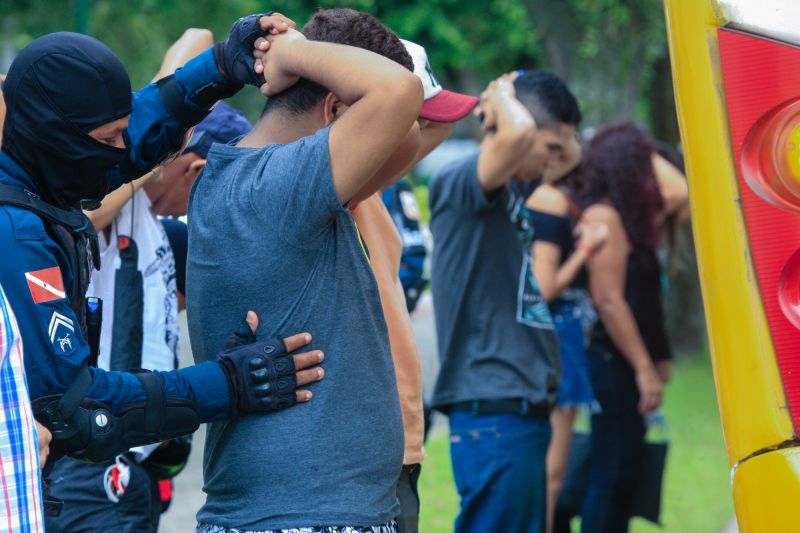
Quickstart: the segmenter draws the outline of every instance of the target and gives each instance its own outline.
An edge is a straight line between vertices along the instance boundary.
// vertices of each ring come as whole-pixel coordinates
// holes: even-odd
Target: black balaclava
[[[88,132],[102,125],[129,115],[132,107],[131,83],[121,62],[107,46],[92,37],[75,33],[59,32],[41,37],[22,50],[12,63],[2,88],[7,110],[3,134],[2,150],[21,166],[31,178],[44,200],[60,208],[79,208],[81,200],[99,201],[108,191],[111,185],[110,171],[127,157],[128,150],[112,147],[89,136]]]

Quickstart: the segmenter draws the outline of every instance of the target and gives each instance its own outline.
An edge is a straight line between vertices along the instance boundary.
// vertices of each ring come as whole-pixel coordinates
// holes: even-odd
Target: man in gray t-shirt
[[[199,532],[256,531],[325,527],[365,531],[392,531],[397,508],[395,486],[403,461],[402,423],[392,359],[376,284],[347,204],[373,194],[393,172],[385,165],[407,165],[420,144],[416,120],[423,100],[420,82],[411,72],[411,61],[399,39],[370,15],[359,16],[358,32],[342,36],[325,27],[326,17],[336,16],[336,10],[320,11],[303,29],[308,38],[293,30],[270,38],[270,52],[263,57],[266,94],[283,91],[269,99],[261,119],[237,146],[214,145],[191,197],[187,298],[193,351],[196,355],[221,346],[228,332],[248,309],[255,309],[260,319],[259,338],[297,327],[314,335],[313,345],[325,348],[325,380],[311,387],[315,401],[268,417],[255,417],[209,426],[204,459],[204,489],[208,499],[198,514]],[[319,41],[345,42],[368,50]],[[385,57],[369,52],[380,44]]]
[[[487,134],[479,151],[447,165],[430,181],[431,228],[435,242],[432,260],[432,284],[441,368],[434,395],[434,406],[450,416],[451,450],[455,479],[461,498],[461,510],[456,522],[457,532],[511,531],[523,533],[545,532],[546,475],[545,458],[550,438],[549,412],[554,402],[560,373],[557,341],[551,317],[532,274],[530,248],[533,235],[524,203],[546,166],[574,136],[580,114],[574,97],[557,77],[536,70],[519,76],[504,76],[490,85],[480,102]]]

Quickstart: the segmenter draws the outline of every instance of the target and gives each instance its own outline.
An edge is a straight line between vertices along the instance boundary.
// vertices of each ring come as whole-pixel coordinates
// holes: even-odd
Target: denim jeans
[[[638,411],[639,394],[633,370],[627,361],[600,346],[593,346],[589,352],[590,371],[595,395],[601,406],[601,411],[592,416],[591,450],[589,461],[589,484],[581,509],[582,533],[626,533],[631,515],[630,504],[645,443],[646,423]]]
[[[490,415],[476,415],[454,410],[450,415],[451,453],[455,481],[461,499],[460,512],[456,520],[455,529],[456,533],[497,531],[521,533],[541,533],[545,531],[546,485],[546,455],[551,436],[549,417],[523,416],[512,414]]]

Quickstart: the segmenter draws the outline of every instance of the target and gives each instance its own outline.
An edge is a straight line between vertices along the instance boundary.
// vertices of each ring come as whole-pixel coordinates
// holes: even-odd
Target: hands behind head
[[[497,117],[496,104],[498,99],[507,97],[516,98],[515,88],[513,82],[519,74],[518,70],[510,73],[504,74],[490,83],[481,95],[479,105],[474,109],[473,114],[478,117],[482,117],[482,129],[485,131],[492,131],[496,129],[497,121]]]
[[[254,68],[264,81],[260,88],[262,94],[266,96],[272,96],[284,91],[296,83],[300,78],[296,75],[292,74],[286,59],[287,57],[286,51],[295,44],[305,40],[305,36],[299,31],[292,29],[287,29],[282,32],[269,34],[256,40],[253,54],[256,59]]]
[[[290,19],[279,13],[264,16],[252,15],[241,18],[234,23],[227,39],[217,43],[214,47],[214,54],[217,65],[221,72],[229,81],[240,84],[249,84],[258,86],[264,82],[263,78],[260,74],[254,71],[255,63],[250,60],[255,41],[263,36],[275,35],[296,27],[295,23]],[[268,46],[261,51],[266,52]]]

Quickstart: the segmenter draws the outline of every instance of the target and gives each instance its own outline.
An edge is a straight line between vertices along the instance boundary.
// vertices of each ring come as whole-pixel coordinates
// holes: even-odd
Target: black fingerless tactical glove
[[[283,409],[296,404],[296,391],[297,385],[293,358],[286,350],[283,340],[279,338],[271,339],[267,341],[258,341],[245,323],[243,326],[229,337],[217,359],[228,377],[231,394],[232,417],[255,412],[269,412]]]
[[[260,28],[259,21],[261,17],[270,16],[272,12],[253,15],[240,18],[233,25],[227,39],[216,43],[214,47],[213,52],[217,66],[225,77],[232,83],[242,85],[247,84],[259,87],[264,82],[254,70],[254,62],[253,51],[256,38],[268,34]]]

